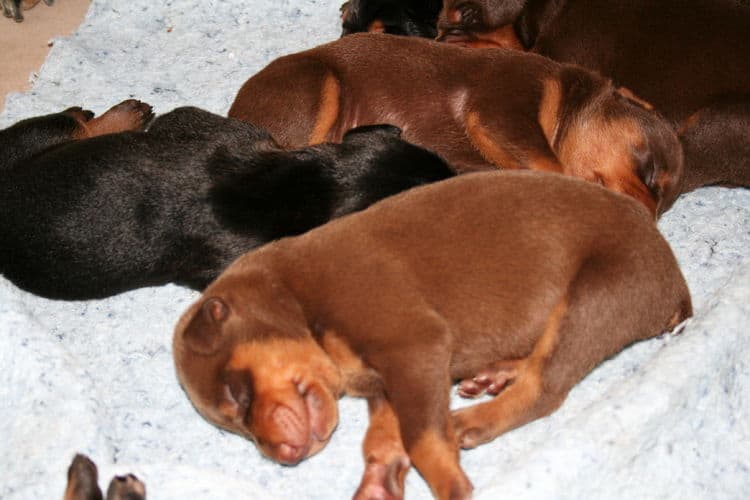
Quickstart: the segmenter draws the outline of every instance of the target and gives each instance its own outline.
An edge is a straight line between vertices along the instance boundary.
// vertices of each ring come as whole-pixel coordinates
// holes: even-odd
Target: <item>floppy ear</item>
[[[644,185],[649,189],[650,193],[658,199],[661,195],[661,188],[657,181],[662,169],[656,162],[653,153],[648,149],[642,151],[638,150],[633,151],[633,157],[636,162],[636,171],[639,178]]]
[[[632,102],[649,111],[653,111],[654,109],[653,105],[646,101],[642,99],[635,94],[629,89],[626,87],[622,86],[616,89],[616,93],[620,96]]]
[[[377,124],[375,125],[366,125],[353,128],[346,132],[343,137],[343,142],[347,142],[358,137],[360,137],[365,134],[369,136],[378,135],[384,137],[390,137],[401,138],[401,129],[396,126],[388,124]]]
[[[186,347],[192,351],[199,354],[208,355],[215,353],[221,345],[223,338],[222,331],[223,325],[229,315],[229,308],[226,303],[219,298],[215,297],[210,297],[198,309],[193,318],[183,332],[183,337]]]

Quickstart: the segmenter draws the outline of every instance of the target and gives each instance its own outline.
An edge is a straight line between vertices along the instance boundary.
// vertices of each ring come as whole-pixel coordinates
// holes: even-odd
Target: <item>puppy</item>
[[[665,115],[680,130],[688,133],[680,136],[686,150],[686,167],[681,191],[686,192],[703,185],[718,184],[750,186],[750,96],[750,60],[747,56],[750,27],[750,5],[747,1],[729,0],[559,0],[446,0],[438,22],[439,40],[471,46],[495,46],[526,49],[562,62],[578,64],[610,77],[618,84],[630,89]],[[737,140],[726,140],[727,129]]]
[[[542,170],[578,176],[635,197],[655,215],[667,210],[675,200],[683,166],[681,146],[669,123],[625,91],[612,86],[611,82],[587,70],[516,51],[475,51],[417,38],[354,34],[328,44],[274,61],[244,84],[230,109],[229,116],[266,127],[282,145],[294,147],[326,141],[339,141],[349,127],[378,123],[392,123],[403,130],[404,139],[437,152],[458,172],[498,168]]]
[[[133,473],[125,476],[115,476],[109,484],[106,497],[103,496],[98,484],[98,472],[95,464],[86,455],[76,454],[68,470],[68,481],[63,500],[101,500],[105,498],[109,500],[146,500],[146,487]]]
[[[141,131],[152,117],[150,105],[127,100],[98,118],[79,108],[23,121],[0,132],[0,176],[0,273],[20,287],[37,294],[56,299],[86,299],[103,297],[131,289],[174,282],[202,290],[236,257],[253,248],[279,237],[300,233],[410,187],[450,177],[453,171],[437,155],[402,141],[398,129],[391,126],[360,127],[347,133],[342,144],[326,144],[284,152],[264,129],[194,108],[180,108],[157,118],[146,132]]]
[[[41,0],[0,0],[2,3],[3,13],[5,17],[12,18],[17,22],[22,22],[24,19],[21,10],[28,10],[34,7]],[[44,3],[50,6],[54,3],[54,0],[44,0]]]
[[[442,5],[442,0],[351,0],[344,3],[341,7],[342,29],[342,36],[357,32],[371,32],[430,38],[435,38],[437,17]]]
[[[410,463],[418,469],[439,499],[467,498],[473,488],[458,463],[458,449],[475,447],[527,422],[548,415],[562,403],[570,389],[599,363],[632,343],[672,329],[692,313],[688,289],[671,250],[658,231],[649,213],[632,199],[578,179],[535,172],[485,172],[466,175],[406,192],[299,236],[275,242],[236,260],[181,318],[174,333],[173,352],[179,380],[198,411],[216,425],[254,440],[263,454],[283,464],[294,464],[324,448],[338,422],[336,399],[343,394],[368,398],[371,421],[364,444],[366,470],[358,495],[364,498],[403,495],[404,477]],[[497,398],[450,414],[449,391],[453,380],[460,380],[459,393],[471,397],[488,392]]]

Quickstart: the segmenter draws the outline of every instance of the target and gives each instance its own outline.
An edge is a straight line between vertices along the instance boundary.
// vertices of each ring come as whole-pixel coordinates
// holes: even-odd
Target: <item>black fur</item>
[[[435,38],[437,33],[436,26],[437,18],[442,6],[442,0],[351,0],[342,5],[342,37],[352,33],[369,31],[373,22],[378,21],[382,23],[385,33],[397,35],[414,36],[429,38]]]
[[[0,272],[20,287],[49,298],[68,299],[99,298],[138,287],[175,282],[201,290],[237,256],[274,238],[301,233],[336,217],[359,210],[380,199],[410,187],[450,177],[453,173],[439,156],[401,140],[399,129],[389,126],[362,127],[347,134],[342,144],[324,144],[294,151],[281,150],[266,131],[239,121],[225,118],[194,108],[180,108],[156,119],[147,132],[124,132],[81,140],[70,140],[75,120],[63,113],[26,120],[0,132],[0,151],[16,151],[0,160]],[[23,147],[29,154],[18,154]]]

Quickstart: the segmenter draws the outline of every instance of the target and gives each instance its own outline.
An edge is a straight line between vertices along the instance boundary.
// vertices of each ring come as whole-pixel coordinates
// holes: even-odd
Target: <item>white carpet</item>
[[[346,398],[341,404],[341,424],[324,452],[296,467],[282,467],[262,458],[250,442],[214,428],[198,416],[176,382],[170,350],[172,330],[179,315],[198,294],[173,286],[139,290],[106,300],[70,303],[49,301],[26,294],[0,277],[0,462],[2,499],[54,499],[63,496],[66,468],[75,452],[85,452],[98,463],[103,482],[116,472],[132,471],[145,480],[151,498],[161,500],[188,498],[217,499],[238,498],[331,499],[351,496],[364,469],[359,450],[366,423],[365,402]],[[634,346],[598,368],[575,389],[561,409],[552,416],[508,434],[490,444],[461,455],[479,499],[522,498],[608,499],[663,498],[686,499],[746,498],[750,488],[750,336],[750,191],[710,188],[683,197],[659,224],[674,249],[693,293],[695,316],[680,337],[667,336]],[[130,96],[151,103],[160,114],[180,105],[191,104],[224,114],[243,81],[275,57],[336,38],[339,34],[338,8],[341,0],[96,0],[76,35],[56,42],[30,93],[12,95],[0,120],[0,128],[26,117],[81,104],[99,113]],[[407,481],[408,498],[430,498],[423,480],[412,470]],[[65,9],[64,0],[52,8]]]

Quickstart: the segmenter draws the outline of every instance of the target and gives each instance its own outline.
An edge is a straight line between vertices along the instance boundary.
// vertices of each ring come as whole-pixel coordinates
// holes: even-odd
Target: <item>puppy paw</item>
[[[394,458],[388,463],[377,461],[368,461],[361,483],[353,498],[356,500],[399,500],[404,498],[404,486],[405,476],[409,469],[410,465],[409,459],[405,456],[401,455]]]
[[[102,500],[102,495],[97,483],[98,479],[98,474],[96,466],[87,456],[77,453],[68,469],[68,481],[64,498],[67,500]]]
[[[146,497],[145,485],[134,474],[129,474],[125,476],[115,476],[110,483],[107,491],[106,500],[144,500]]]
[[[145,129],[154,116],[153,109],[149,104],[133,99],[128,99],[110,108],[102,117],[109,115],[112,120],[121,123],[122,131],[130,130],[135,131]]]
[[[113,133],[128,131],[140,131],[145,129],[154,116],[153,111],[151,106],[138,100],[129,99],[114,106],[97,118],[95,118],[86,123],[86,137],[93,137]]]
[[[478,425],[473,417],[473,412],[471,408],[455,411],[452,416],[456,441],[459,447],[463,449],[470,449],[478,446],[493,439],[495,437],[489,434],[482,426]]]
[[[519,365],[520,361],[500,361],[480,371],[476,376],[471,379],[462,380],[458,385],[457,391],[460,396],[466,398],[475,398],[485,394],[494,396],[498,394],[516,378],[519,370]]]

